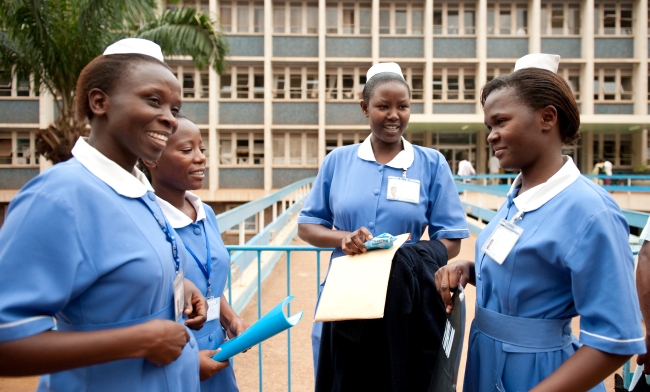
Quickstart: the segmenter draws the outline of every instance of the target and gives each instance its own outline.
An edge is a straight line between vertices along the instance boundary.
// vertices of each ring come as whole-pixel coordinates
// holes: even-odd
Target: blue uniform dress
[[[326,156],[298,219],[298,224],[317,224],[346,231],[354,231],[365,225],[374,236],[387,232],[393,235],[411,233],[410,242],[418,242],[427,227],[430,239],[457,239],[469,237],[465,217],[451,171],[443,155],[435,150],[412,145],[402,138],[404,148],[390,163],[382,164],[376,162],[369,137],[361,144],[339,147]],[[387,199],[388,176],[401,177],[405,168],[407,178],[420,181],[418,204]],[[321,323],[315,323],[312,335],[315,366],[317,362],[320,341]],[[335,249],[332,258],[344,255],[340,247]]]
[[[124,327],[142,323],[154,318],[174,320],[173,285],[176,271],[170,243],[145,203],[149,205],[160,219],[164,219],[147,179],[137,170],[131,175],[80,138],[73,150],[74,158],[49,169],[29,182],[12,201],[0,235],[0,342],[20,339],[50,330],[56,325],[59,331],[89,331]],[[198,347],[191,333],[191,340],[184,348],[180,357],[166,366],[158,366],[141,358],[120,360],[41,376],[38,391],[199,391]],[[187,252],[179,252],[181,269],[187,262]]]
[[[608,353],[627,355],[646,352],[638,311],[639,306],[633,278],[633,258],[628,242],[629,228],[618,206],[606,191],[581,175],[571,159],[565,156],[565,165],[544,184],[539,185],[516,197],[521,184],[520,176],[516,179],[506,201],[478,238],[476,246],[476,316],[471,328],[464,391],[528,391],[556,370],[583,344]],[[501,265],[485,254],[481,249],[501,219],[511,220],[520,211],[525,211],[515,225],[525,230]],[[571,333],[571,318],[580,316],[580,342]],[[602,382],[593,391],[605,391]]]
[[[197,258],[202,263],[203,269],[207,272],[208,249],[206,245],[206,237],[209,244],[211,264],[210,279],[210,293],[208,293],[208,286],[206,276],[195,260],[189,260],[185,272],[186,278],[190,279],[207,298],[212,297],[221,298],[225,287],[230,266],[230,258],[221,237],[214,212],[211,207],[201,202],[200,198],[190,192],[186,192],[186,198],[193,206],[197,213],[197,219],[194,221],[163,199],[158,198],[158,203],[172,226]],[[201,330],[193,331],[200,350],[215,350],[222,345],[226,337],[226,333],[221,324],[221,318],[207,321]],[[229,366],[219,372],[209,379],[201,382],[201,392],[211,391],[238,392],[233,366]]]

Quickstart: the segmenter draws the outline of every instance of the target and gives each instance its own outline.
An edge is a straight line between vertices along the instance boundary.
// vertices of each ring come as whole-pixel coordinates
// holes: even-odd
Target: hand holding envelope
[[[383,317],[388,283],[393,257],[399,247],[411,237],[409,233],[398,235],[391,248],[385,249],[379,249],[352,256],[348,255],[339,257],[332,260],[326,283],[321,294],[314,321],[335,321],[361,319],[375,319]]]

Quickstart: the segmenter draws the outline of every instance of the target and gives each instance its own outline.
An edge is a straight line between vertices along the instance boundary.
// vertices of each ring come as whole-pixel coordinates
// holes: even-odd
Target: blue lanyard
[[[200,222],[203,227],[203,232],[205,237],[207,254],[207,259],[206,266],[204,266],[194,252],[190,248],[186,243],[184,243],[185,247],[190,254],[194,259],[205,277],[207,282],[207,291],[206,298],[210,298],[211,290],[210,276],[211,272],[211,252],[207,232],[203,221]]]
[[[164,215],[162,220],[159,218],[153,209],[144,198],[144,197],[139,198],[147,207],[159,225],[161,229],[166,236],[167,241],[171,243],[172,250],[172,254],[174,261],[176,274],[180,269],[180,258],[178,252],[177,243],[173,231],[170,226]],[[152,191],[147,194],[153,195]]]

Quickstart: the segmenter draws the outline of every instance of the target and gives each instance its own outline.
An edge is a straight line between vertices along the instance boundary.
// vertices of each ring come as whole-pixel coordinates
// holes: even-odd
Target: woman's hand
[[[345,235],[341,242],[341,247],[344,253],[348,255],[352,255],[364,253],[368,250],[363,243],[373,238],[372,234],[371,234],[367,228],[362,227],[357,230]]]
[[[144,330],[141,336],[148,337],[148,342],[143,357],[148,361],[160,366],[166,365],[177,359],[181,354],[184,347],[190,339],[187,329],[181,324],[169,320],[159,319],[153,319],[141,325]]]
[[[217,361],[211,358],[221,349],[216,350],[199,350],[200,378],[201,382],[210,378],[220,371],[229,366],[229,360],[221,362]]]
[[[474,270],[474,262],[464,260],[460,260],[442,267],[435,273],[435,279],[436,287],[445,305],[447,314],[453,310],[453,303],[451,297],[451,291],[457,288],[460,283],[464,288],[468,282],[475,285]]]
[[[234,338],[238,336],[251,326],[241,318],[237,316],[235,316],[226,329],[227,336],[230,339]]]
[[[208,306],[207,301],[204,296],[194,284],[186,278],[184,280],[184,291],[185,297],[184,314],[189,317],[184,323],[191,329],[196,330],[200,330],[203,326],[207,319],[207,312]]]

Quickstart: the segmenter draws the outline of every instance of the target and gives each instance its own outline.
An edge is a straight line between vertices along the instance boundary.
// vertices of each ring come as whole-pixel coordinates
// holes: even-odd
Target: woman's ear
[[[148,169],[152,169],[157,167],[157,161],[149,161],[142,159],[141,159],[143,163]]]
[[[558,113],[556,107],[549,105],[542,109],[541,108],[542,124],[542,131],[549,131],[553,129],[558,123]]]
[[[368,107],[365,101],[361,100],[360,103],[361,108],[365,116],[368,117]]]
[[[109,106],[109,98],[107,94],[98,88],[93,88],[88,94],[89,107],[92,112],[94,116],[100,116],[104,115],[108,110]]]

